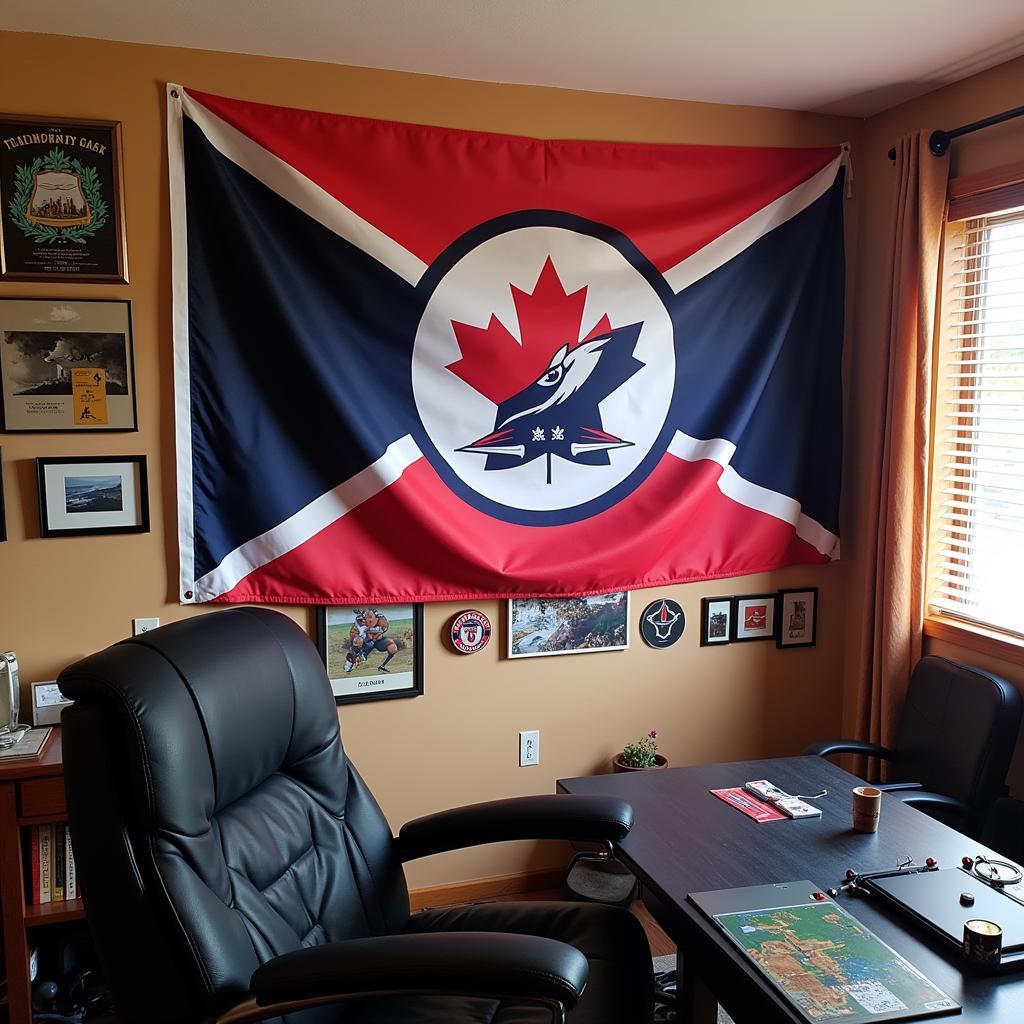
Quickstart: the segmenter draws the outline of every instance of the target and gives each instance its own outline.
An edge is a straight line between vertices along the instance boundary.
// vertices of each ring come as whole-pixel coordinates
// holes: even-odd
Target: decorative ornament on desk
[[[682,608],[676,601],[669,599],[662,599],[650,603],[644,610],[641,617],[640,628],[641,637],[648,646],[657,649],[665,649],[676,643],[681,637],[685,628],[685,616]]]
[[[627,744],[621,753],[615,756],[612,762],[613,771],[617,773],[658,769],[666,767],[669,760],[663,755],[657,753],[657,731],[653,729],[649,733],[642,737],[635,743]]]
[[[450,631],[451,640],[454,650],[461,654],[473,654],[484,648],[489,641],[492,629],[491,622],[487,615],[477,609],[470,609],[460,613],[453,619]]]

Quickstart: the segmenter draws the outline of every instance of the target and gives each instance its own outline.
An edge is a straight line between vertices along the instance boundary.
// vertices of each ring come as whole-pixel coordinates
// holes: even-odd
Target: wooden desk
[[[83,918],[84,910],[80,900],[32,906],[26,903],[22,833],[28,826],[66,821],[60,728],[52,730],[39,756],[0,760],[0,907],[7,985],[7,1007],[10,1024],[32,1024],[31,995],[28,970],[29,931],[43,926]]]
[[[870,836],[851,829],[851,789],[863,781],[818,757],[798,757],[559,780],[561,792],[614,795],[630,802],[635,810],[635,826],[618,847],[621,858],[641,880],[645,903],[682,952],[685,968],[680,983],[688,1005],[681,1008],[682,1021],[689,1010],[698,1020],[709,1008],[701,994],[707,989],[739,1024],[803,1024],[799,1018],[730,942],[687,898],[687,893],[809,878],[822,889],[840,884],[848,867],[864,872],[894,867],[899,859],[912,856],[919,862],[932,855],[945,867],[958,866],[963,856],[992,851],[892,797],[883,794],[879,833]],[[946,955],[920,931],[866,898],[840,897],[843,906],[963,1006],[963,1015],[935,1019],[970,1024],[1009,1024],[1024,1021],[1024,973],[991,977],[963,969],[955,954]],[[823,810],[822,818],[758,824],[710,794],[707,790],[737,786],[764,777],[791,793],[813,794],[827,787],[828,797],[813,802]]]

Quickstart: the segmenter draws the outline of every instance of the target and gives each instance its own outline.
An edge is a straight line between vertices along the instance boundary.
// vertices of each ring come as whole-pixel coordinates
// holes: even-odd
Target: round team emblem
[[[641,484],[664,454],[673,433],[670,411],[676,390],[675,329],[667,304],[672,294],[662,276],[625,236],[607,227],[566,214],[535,211],[501,217],[469,232],[442,254],[419,283],[426,296],[412,351],[412,389],[422,431],[418,440],[426,457],[451,489],[474,507],[504,521],[537,526],[576,522],[611,507]]]
[[[457,652],[464,654],[472,654],[482,649],[488,643],[491,633],[491,623],[489,617],[477,610],[468,610],[456,616],[451,625],[451,638],[453,646]]]
[[[682,608],[676,601],[669,599],[663,599],[650,603],[643,611],[640,624],[641,637],[650,646],[657,649],[668,648],[677,642],[683,634],[685,623],[685,618]]]

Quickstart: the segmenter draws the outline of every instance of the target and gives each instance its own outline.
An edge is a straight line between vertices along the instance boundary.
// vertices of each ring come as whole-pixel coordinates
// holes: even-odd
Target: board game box
[[[962,1008],[890,947],[809,881],[689,894],[689,898],[750,958],[754,965],[810,1024],[837,1021],[846,1024],[873,1024],[884,1021],[908,1021],[959,1013]]]

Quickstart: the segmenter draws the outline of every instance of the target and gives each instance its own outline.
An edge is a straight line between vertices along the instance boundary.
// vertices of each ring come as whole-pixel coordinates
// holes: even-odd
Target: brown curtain
[[[885,745],[893,743],[912,669],[921,656],[925,578],[928,467],[933,357],[942,241],[948,177],[948,155],[934,157],[927,148],[928,132],[922,131],[899,140],[894,173],[896,195],[888,260],[889,273],[886,293],[878,297],[888,308],[887,377],[876,392],[885,417],[878,467],[877,529],[867,542],[875,544],[873,586],[868,585],[861,654],[864,673],[858,698],[858,738]]]

